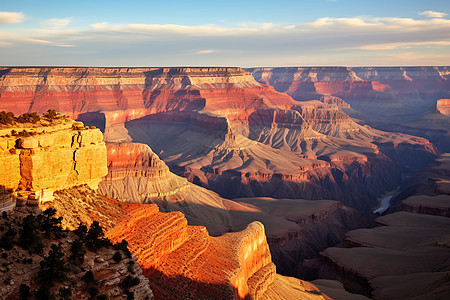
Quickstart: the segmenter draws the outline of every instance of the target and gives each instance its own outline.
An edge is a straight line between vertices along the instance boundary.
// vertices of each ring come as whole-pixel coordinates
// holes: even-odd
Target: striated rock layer
[[[61,214],[65,216],[64,225],[70,228],[78,225],[80,215],[87,224],[96,218],[106,230],[106,234],[111,240],[120,242],[125,238],[133,255],[137,257],[156,299],[184,299],[188,298],[203,299],[242,299],[246,297],[250,299],[275,299],[277,295],[287,295],[296,299],[330,299],[315,287],[297,279],[283,277],[276,274],[264,233],[264,226],[258,222],[254,222],[241,232],[229,233],[219,237],[211,237],[203,226],[188,226],[187,221],[180,212],[160,213],[156,205],[146,205],[128,204],[99,196],[87,188],[80,187],[65,190],[57,193],[56,198],[51,204]]]
[[[450,296],[449,274],[450,270],[450,245],[449,241],[450,231],[450,220],[449,216],[450,198],[449,180],[450,170],[450,155],[444,153],[430,165],[426,171],[413,178],[411,186],[407,187],[397,198],[405,197],[400,206],[404,211],[397,212],[385,215],[375,220],[379,226],[371,229],[359,229],[348,232],[345,236],[345,247],[334,247],[326,249],[322,254],[329,271],[322,266],[320,274],[340,279],[351,290],[365,291],[376,299],[444,299]]]
[[[385,130],[402,132],[421,136],[431,140],[444,152],[450,151],[450,136],[448,132],[448,121],[441,117],[447,114],[446,101],[450,94],[449,67],[359,67],[355,68],[339,67],[318,67],[304,68],[300,67],[280,68],[258,68],[248,69],[259,82],[273,86],[278,91],[287,93],[296,100],[302,101],[316,99],[325,103],[334,102],[351,116],[365,121],[372,126]],[[437,111],[442,111],[442,115],[434,114],[437,100]]]
[[[158,205],[161,211],[167,212],[174,211],[181,211],[186,217],[191,225],[205,225],[210,234],[217,235],[233,230],[229,214],[224,204],[225,200],[213,192],[198,186],[170,172],[166,164],[145,144],[131,143],[107,143],[108,174],[99,185],[99,192],[104,195],[124,202],[146,204],[153,203]]]
[[[1,74],[0,109],[8,109],[15,112],[42,111],[53,108],[103,129],[106,142],[136,142],[148,144],[169,166],[176,173],[227,198],[263,196],[282,198],[335,199],[362,211],[368,211],[374,206],[378,195],[394,188],[402,182],[402,173],[421,167],[433,158],[438,150],[427,140],[410,136],[383,132],[355,123],[343,110],[347,106],[345,102],[328,92],[319,101],[297,102],[287,95],[277,92],[273,87],[258,83],[250,73],[238,68],[3,68]],[[332,83],[332,77],[337,76],[348,85],[343,91],[357,97],[359,89],[364,92],[368,83],[348,69],[336,68],[331,76],[322,77],[315,68],[298,77],[309,84],[321,80]],[[333,87],[323,85],[322,92]],[[116,186],[114,194],[118,195],[120,188]]]
[[[96,189],[98,184],[107,173],[106,158],[106,149],[100,130],[87,128],[81,123],[69,119],[65,119],[57,124],[52,125],[44,124],[23,124],[5,125],[0,128],[0,185],[5,188],[13,190],[19,193],[35,193],[36,199],[43,198],[47,195],[51,195],[52,191],[59,190],[81,184],[87,184]]]

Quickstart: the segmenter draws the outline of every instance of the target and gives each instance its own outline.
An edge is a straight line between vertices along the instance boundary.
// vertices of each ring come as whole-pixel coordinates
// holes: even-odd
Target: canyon
[[[441,152],[450,152],[450,143],[448,111],[448,99],[450,92],[449,67],[443,66],[439,67],[322,67],[255,68],[249,69],[257,81],[274,87],[277,91],[286,93],[298,101],[319,100],[323,102],[332,101],[341,105],[342,109],[352,117],[362,120],[369,125],[382,130],[400,132],[420,136],[428,139],[436,145]]]
[[[449,183],[450,175],[450,154],[444,154],[439,157],[423,172],[415,176],[410,183],[397,198],[402,200],[393,202],[398,207],[389,213],[376,219],[377,226],[371,229],[358,229],[346,233],[344,247],[335,247],[329,248],[322,252],[322,262],[327,267],[322,267],[322,276],[327,276],[334,279],[338,278],[347,283],[347,289],[360,292],[366,289],[374,299],[397,299],[401,298],[416,299],[441,299],[446,297],[450,291],[449,278],[450,265],[449,260],[450,254],[448,241],[450,225],[449,219],[450,195]],[[413,283],[407,290],[401,287],[403,282]],[[355,286],[353,282],[358,282],[359,286]]]
[[[436,147],[426,139],[403,134],[383,132],[356,122],[345,113],[342,101],[328,97],[324,102],[316,101],[300,102],[268,85],[262,85],[253,78],[252,74],[239,68],[15,68],[1,68],[0,108],[17,113],[33,111],[42,112],[52,108],[101,129],[107,142],[135,142],[147,144],[169,166],[170,170],[196,184],[214,191],[224,198],[251,197],[297,198],[338,200],[360,211],[368,211],[376,205],[376,196],[392,189],[402,183],[402,173],[422,167],[438,153]]]
[[[394,299],[399,297],[438,298],[449,293],[445,281],[448,276],[447,226],[445,219],[449,216],[448,155],[438,153],[448,151],[450,120],[448,114],[448,67],[364,68],[327,67],[309,68],[124,68],[14,67],[0,69],[0,110],[10,110],[17,114],[54,109],[84,123],[68,120],[63,125],[26,128],[34,136],[24,138],[12,136],[11,127],[0,132],[1,154],[0,184],[6,188],[0,201],[9,210],[14,201],[10,190],[16,190],[16,205],[29,207],[39,198],[41,208],[56,207],[67,228],[75,229],[78,224],[99,221],[111,240],[118,242],[125,238],[143,271],[156,298],[204,298],[299,299],[308,298],[365,299],[361,294],[379,299]],[[391,199],[391,206],[382,216],[371,213],[378,204],[377,197],[395,189],[401,191]],[[421,276],[427,278],[408,293],[398,282],[417,282]],[[396,274],[388,270],[392,260],[396,263]],[[312,284],[296,278],[317,279]]]

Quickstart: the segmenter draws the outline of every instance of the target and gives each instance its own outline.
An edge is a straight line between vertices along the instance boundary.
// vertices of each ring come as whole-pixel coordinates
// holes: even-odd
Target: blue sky
[[[367,65],[450,65],[450,1],[386,0],[370,1],[339,0],[217,1],[190,1],[186,0],[160,1],[25,1],[21,0],[11,1],[0,0],[0,65],[69,65],[92,66],[187,66],[199,65],[212,66],[291,66],[336,65],[358,66]]]

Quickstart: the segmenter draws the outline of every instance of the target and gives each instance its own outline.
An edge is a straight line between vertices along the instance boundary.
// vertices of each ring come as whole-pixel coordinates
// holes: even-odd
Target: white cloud
[[[51,41],[40,39],[26,38],[28,39],[24,39],[24,41],[29,42],[35,44],[40,44],[52,46],[57,47],[74,47],[73,45],[65,44],[61,44]]]
[[[422,15],[432,18],[443,18],[448,14],[440,12],[439,12],[428,10],[429,11],[424,11],[417,14]]]
[[[414,42],[394,43],[376,44],[361,46],[360,49],[365,50],[385,50],[404,49],[408,49],[414,47],[420,46],[433,47],[448,46],[450,45],[450,41],[431,41],[427,42]]]
[[[57,28],[66,27],[71,21],[71,19],[69,18],[65,18],[57,19],[59,18],[54,18],[52,19],[48,19],[42,22],[41,24],[47,27]]]
[[[198,54],[207,54],[215,52],[215,51],[211,49],[206,49],[208,50],[201,50],[194,53]]]
[[[0,32],[0,41],[15,44],[0,49],[0,64],[17,57],[17,61],[29,64],[59,63],[54,61],[57,57],[61,60],[60,64],[127,65],[236,65],[244,66],[267,65],[325,64],[332,62],[348,65],[354,65],[359,57],[366,60],[366,64],[381,61],[384,56],[387,61],[394,61],[393,54],[401,49],[418,55],[405,55],[417,65],[422,58],[425,64],[435,62],[437,58],[442,59],[441,65],[450,64],[450,35],[450,20],[443,18],[434,18],[423,20],[408,18],[381,18],[364,16],[351,18],[321,18],[309,23],[288,24],[256,23],[248,23],[233,27],[209,24],[194,26],[171,24],[111,24],[106,22],[93,24],[87,28],[77,29],[67,27],[43,28],[28,30],[28,34],[14,36],[13,32]],[[45,48],[47,52],[32,56],[35,46],[30,44],[53,46]],[[63,56],[60,47],[75,47],[76,51],[67,48],[71,56]],[[31,57],[37,57],[35,61],[28,61]],[[20,44],[27,43],[27,48]],[[15,53],[22,53],[20,57]]]
[[[25,15],[21,12],[0,12],[0,24],[9,24],[20,23],[24,21],[25,19]]]

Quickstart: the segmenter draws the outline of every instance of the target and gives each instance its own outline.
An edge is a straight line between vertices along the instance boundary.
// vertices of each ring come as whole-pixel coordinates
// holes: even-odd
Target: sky
[[[82,0],[72,1],[0,0],[0,65],[5,66],[236,66],[244,67],[273,66],[372,66],[450,65],[450,0],[287,0],[239,0],[218,0],[124,1]]]

